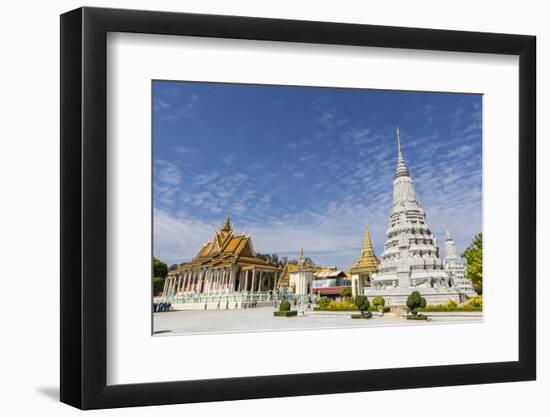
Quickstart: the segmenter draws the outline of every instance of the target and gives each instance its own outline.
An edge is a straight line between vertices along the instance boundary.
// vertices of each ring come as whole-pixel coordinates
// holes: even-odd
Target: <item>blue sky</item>
[[[396,126],[400,128],[403,153],[416,187],[417,195],[426,212],[428,224],[439,241],[442,254],[445,225],[449,227],[461,252],[482,228],[482,184],[481,95],[302,87],[153,81],[153,152],[154,255],[170,264],[189,261],[222,223],[229,208],[236,231],[251,233],[255,251],[296,258],[300,248],[318,264],[348,268],[360,254],[365,225],[369,226],[377,255],[382,252],[392,199],[392,185],[396,162]]]

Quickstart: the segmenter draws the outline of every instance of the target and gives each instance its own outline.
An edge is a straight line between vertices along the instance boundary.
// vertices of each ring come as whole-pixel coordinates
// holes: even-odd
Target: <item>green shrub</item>
[[[280,312],[291,311],[291,305],[290,303],[287,299],[283,299],[280,304],[279,309]]]
[[[422,308],[418,308],[417,311],[420,312],[481,312],[483,307],[474,307],[466,305],[454,307],[450,307],[446,305],[432,305]]]
[[[352,296],[352,288],[348,286],[347,286],[343,288],[342,288],[340,292],[341,296],[342,296],[347,298]]]
[[[330,306],[325,308],[317,307],[314,308],[314,311],[358,311],[358,309],[354,306],[351,307],[342,305],[337,307],[333,306]]]
[[[478,308],[482,308],[483,305],[482,296],[476,296],[471,298],[470,298],[466,301],[465,306],[470,307]]]
[[[421,297],[420,293],[418,291],[414,291],[408,296],[406,304],[410,312],[415,316],[416,316],[418,312],[417,309],[420,308],[425,308],[426,306],[426,301],[424,297]]]
[[[458,305],[456,301],[452,299],[449,299],[446,305],[446,306],[450,308],[454,308],[458,307]]]
[[[374,297],[372,301],[373,306],[378,310],[384,310],[385,303],[385,299],[383,297],[377,296],[378,297]]]
[[[277,311],[273,312],[274,316],[277,317],[288,317],[297,316],[297,313],[299,313],[295,310],[291,311]]]
[[[327,297],[321,297],[319,301],[319,307],[323,309],[328,308],[330,304],[331,300]]]
[[[367,297],[363,295],[359,295],[355,297],[354,303],[357,308],[361,313],[361,316],[365,316],[365,311],[367,311],[367,313],[370,306],[370,303]],[[369,313],[371,317],[373,315]]]

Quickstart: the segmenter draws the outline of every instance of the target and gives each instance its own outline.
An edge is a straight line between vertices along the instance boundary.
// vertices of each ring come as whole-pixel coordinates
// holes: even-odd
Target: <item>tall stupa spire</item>
[[[410,175],[403,156],[402,153],[401,149],[400,136],[400,131],[398,126],[396,130],[397,140],[397,146],[398,150],[397,165],[395,177],[396,178],[404,176],[408,176]]]
[[[439,246],[426,221],[426,215],[423,208],[417,199],[413,180],[409,173],[402,153],[399,127],[396,131],[397,147],[397,167],[393,184],[393,204],[386,232],[387,237],[378,267],[378,273],[372,276],[370,288],[365,287],[365,295],[372,296],[382,296],[391,304],[403,305],[412,291],[419,291],[429,304],[444,304],[450,299],[460,301],[459,293],[451,287],[450,276],[444,269],[443,263],[439,255]]]

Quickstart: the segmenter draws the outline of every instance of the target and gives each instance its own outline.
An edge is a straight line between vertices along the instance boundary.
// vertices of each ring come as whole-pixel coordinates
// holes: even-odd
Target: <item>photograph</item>
[[[482,181],[483,175],[482,94],[280,85],[245,84],[175,80],[152,80],[152,221],[153,225],[152,306],[154,336],[300,330],[378,326],[450,324],[483,322]]]

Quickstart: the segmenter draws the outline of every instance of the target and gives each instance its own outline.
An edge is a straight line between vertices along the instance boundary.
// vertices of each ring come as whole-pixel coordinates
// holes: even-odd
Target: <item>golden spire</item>
[[[365,229],[363,248],[362,251],[362,257],[371,253],[373,253],[373,249],[370,234],[368,227],[367,225]]]
[[[224,225],[222,228],[223,231],[230,231],[232,230],[230,216],[230,209],[228,209],[227,212],[226,220]]]
[[[378,268],[379,261],[375,253],[373,248],[369,230],[367,225],[365,230],[363,247],[362,249],[360,258],[355,262],[350,271],[359,273],[362,272],[376,272]]]

